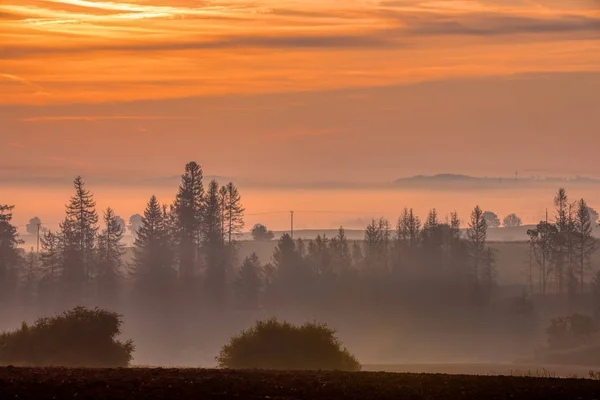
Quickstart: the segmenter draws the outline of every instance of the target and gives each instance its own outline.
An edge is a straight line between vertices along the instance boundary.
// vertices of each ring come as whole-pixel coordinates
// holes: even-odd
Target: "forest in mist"
[[[14,205],[0,205],[0,329],[16,327],[22,320],[55,313],[79,305],[110,309],[124,314],[126,334],[135,339],[137,363],[160,365],[210,365],[223,339],[261,318],[275,316],[298,322],[317,320],[329,323],[361,358],[373,362],[401,360],[464,360],[476,354],[486,360],[526,357],[544,342],[545,329],[553,318],[581,313],[592,319],[600,319],[600,272],[594,263],[598,242],[593,234],[598,216],[583,199],[570,199],[565,189],[558,189],[547,218],[527,231],[529,255],[521,284],[504,285],[498,282],[497,252],[488,242],[488,230],[501,225],[516,227],[522,223],[517,215],[508,215],[502,222],[492,213],[482,210],[473,198],[473,211],[468,216],[440,216],[434,208],[422,218],[406,207],[396,221],[375,218],[365,227],[363,240],[348,240],[342,226],[334,237],[319,236],[311,240],[294,238],[286,232],[277,238],[261,224],[252,228],[254,242],[276,241],[271,255],[260,257],[254,252],[241,258],[242,248],[250,245],[241,239],[245,228],[242,195],[233,183],[205,182],[201,166],[194,162],[187,163],[172,204],[162,204],[152,195],[133,229],[135,238],[132,249],[124,245],[125,223],[111,208],[97,211],[94,195],[81,177],[76,177],[60,229],[41,231],[40,248],[23,250],[17,229],[11,222]]]

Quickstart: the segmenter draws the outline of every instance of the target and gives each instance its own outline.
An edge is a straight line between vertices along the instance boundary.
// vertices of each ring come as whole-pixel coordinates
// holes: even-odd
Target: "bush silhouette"
[[[260,321],[252,328],[233,337],[228,344],[224,346],[216,359],[220,368],[239,369],[303,370],[329,370],[358,371],[361,367],[357,359],[343,347],[335,335],[335,331],[324,324],[308,323],[301,326],[295,326],[286,322],[280,322],[276,318],[264,321]]]
[[[120,330],[122,323],[122,316],[116,313],[98,309],[91,310],[83,307],[78,307],[50,318],[40,318],[31,326],[23,322],[20,329],[10,332],[6,332],[0,335],[0,365],[39,366],[88,367],[124,367],[128,366],[132,358],[134,347],[132,340],[124,342],[117,341],[115,337],[120,334]]]

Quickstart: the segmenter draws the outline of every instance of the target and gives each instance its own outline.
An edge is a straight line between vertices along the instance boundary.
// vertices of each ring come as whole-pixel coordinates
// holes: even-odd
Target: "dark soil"
[[[452,375],[401,374],[369,372],[351,373],[325,372],[274,372],[252,371],[226,371],[183,369],[45,369],[8,367],[0,369],[0,399],[40,400],[49,399],[241,399],[395,399],[527,399],[600,399],[600,381],[577,379],[555,379]]]

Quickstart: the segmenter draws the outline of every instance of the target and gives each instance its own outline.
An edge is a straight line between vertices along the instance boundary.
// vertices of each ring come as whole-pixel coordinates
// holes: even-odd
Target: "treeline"
[[[20,252],[17,230],[11,223],[13,206],[0,206],[0,297],[3,311],[17,305],[35,315],[53,313],[76,306],[97,306],[128,313],[144,323],[149,336],[202,326],[207,316],[223,321],[240,315],[299,316],[350,321],[409,312],[452,321],[456,325],[455,315],[483,309],[493,302],[497,287],[496,254],[487,241],[488,224],[485,214],[477,205],[464,223],[455,212],[443,218],[433,209],[423,221],[410,209],[404,209],[394,226],[385,218],[375,219],[366,227],[363,241],[348,241],[342,227],[334,238],[319,236],[311,241],[295,240],[286,233],[278,241],[270,260],[261,260],[254,254],[242,260],[238,259],[239,237],[244,227],[244,209],[239,191],[232,182],[222,186],[214,179],[204,188],[202,168],[193,161],[187,165],[172,204],[161,204],[153,195],[149,200],[136,232],[132,258],[124,261],[123,225],[110,207],[98,216],[93,195],[79,176],[74,182],[74,193],[66,207],[64,220],[57,231],[46,231],[41,241],[41,252]],[[527,275],[529,295],[555,295],[569,300],[582,293],[600,305],[600,279],[585,280],[592,275],[591,257],[597,243],[592,234],[593,222],[584,200],[570,203],[562,188],[556,196],[554,222],[544,221],[529,231],[531,256]],[[514,300],[524,311],[528,306]]]

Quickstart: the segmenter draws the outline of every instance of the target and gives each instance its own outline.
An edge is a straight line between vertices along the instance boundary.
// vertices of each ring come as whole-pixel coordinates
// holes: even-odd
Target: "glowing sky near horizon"
[[[182,0],[3,0],[0,4],[0,143],[8,150],[0,160],[0,186],[20,182],[0,197],[0,203],[28,197],[16,188],[28,185],[27,194],[44,178],[81,175],[117,182],[125,176],[172,176],[180,173],[186,161],[197,160],[209,174],[254,182],[305,183],[335,181],[380,182],[418,173],[458,173],[511,176],[516,169],[524,175],[600,175],[600,164],[596,163],[600,112],[600,0],[240,0],[218,1]]]

